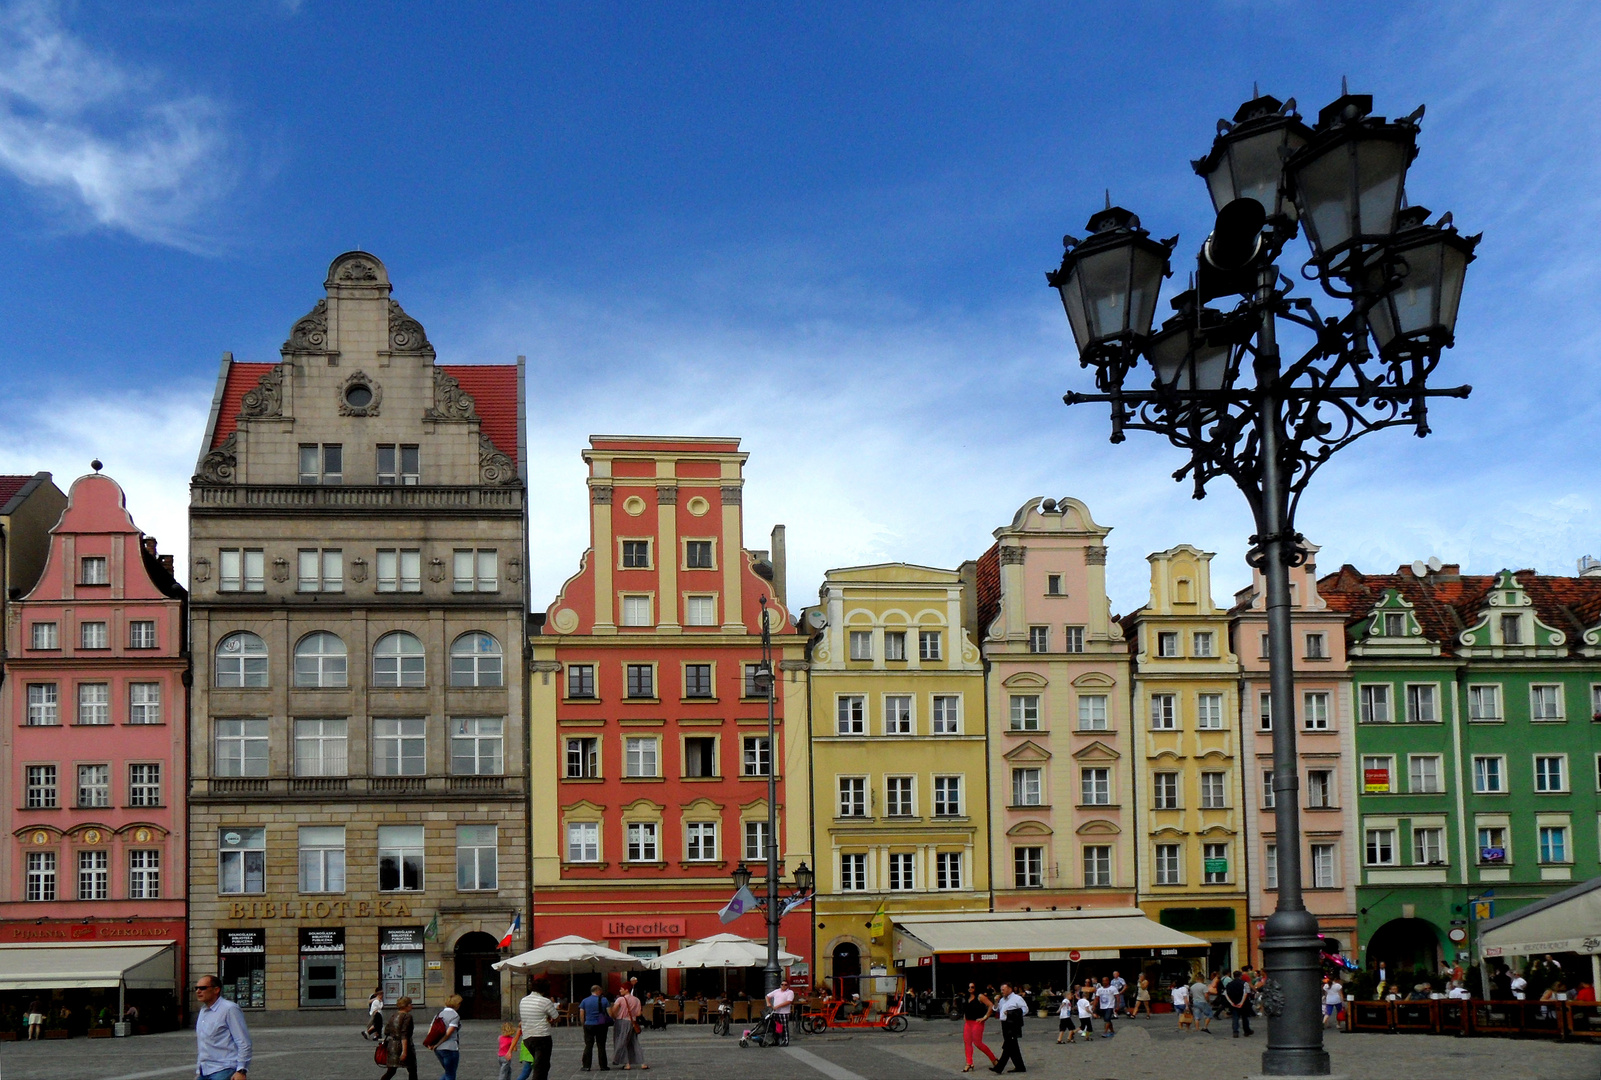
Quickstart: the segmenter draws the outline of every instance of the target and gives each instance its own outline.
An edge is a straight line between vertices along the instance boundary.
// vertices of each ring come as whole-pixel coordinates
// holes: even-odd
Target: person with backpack
[[[599,1071],[609,1071],[606,1045],[608,1032],[611,1026],[610,1014],[611,1002],[603,993],[601,985],[592,985],[590,994],[580,1002],[579,1006],[584,1034],[584,1046],[581,1064],[582,1072],[591,1070],[592,1052],[598,1047]]]

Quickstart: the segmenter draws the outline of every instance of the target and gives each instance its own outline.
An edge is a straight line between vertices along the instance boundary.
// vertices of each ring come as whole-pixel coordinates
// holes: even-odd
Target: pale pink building
[[[108,477],[96,473],[77,479],[53,531],[44,568],[33,588],[10,606],[5,629],[8,657],[0,700],[0,745],[10,797],[0,800],[0,969],[5,978],[4,1004],[20,1008],[37,998],[53,1018],[68,1007],[74,1034],[131,1004],[139,1006],[139,1025],[154,1029],[176,1025],[185,1001],[176,980],[185,938],[185,748],[187,723],[185,591],[126,511],[123,490]]]

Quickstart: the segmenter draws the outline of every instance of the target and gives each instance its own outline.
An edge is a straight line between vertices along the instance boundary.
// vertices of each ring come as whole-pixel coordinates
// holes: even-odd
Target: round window
[[[373,398],[373,391],[369,386],[361,383],[356,383],[346,388],[344,396],[346,404],[354,408],[365,408],[372,404]]]

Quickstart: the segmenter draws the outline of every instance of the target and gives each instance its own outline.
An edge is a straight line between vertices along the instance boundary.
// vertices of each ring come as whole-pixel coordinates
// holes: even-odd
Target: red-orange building
[[[575,933],[645,957],[664,953],[722,931],[762,940],[766,927],[754,912],[724,927],[717,914],[733,893],[730,873],[743,859],[757,875],[751,890],[762,893],[768,811],[767,770],[777,761],[778,844],[787,880],[801,861],[810,861],[804,640],[785,608],[782,527],[774,529],[772,551],[746,550],[742,537],[742,470],[746,457],[735,438],[594,437],[584,455],[589,467],[591,541],[576,575],[567,581],[531,640],[530,706],[533,889],[531,946]],[[761,660],[762,599],[766,598],[778,683],[774,745],[768,745],[766,698],[756,692],[750,673]],[[781,944],[811,961],[807,908],[787,917]],[[678,989],[678,974],[669,972],[662,989]]]

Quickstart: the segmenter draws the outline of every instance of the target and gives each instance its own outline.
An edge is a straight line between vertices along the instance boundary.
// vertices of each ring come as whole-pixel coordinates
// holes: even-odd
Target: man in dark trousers
[[[1253,1033],[1250,1023],[1252,1012],[1250,1001],[1251,991],[1250,985],[1243,979],[1241,970],[1234,970],[1232,979],[1223,988],[1223,996],[1230,1010],[1232,1018],[1233,1036],[1240,1037],[1242,1024],[1244,1035],[1250,1037]]]
[[[1020,1050],[1019,1041],[1027,1008],[1026,1001],[1013,990],[1012,984],[1004,983],[1000,987],[1001,995],[995,1006],[1000,1019],[1003,1042],[1003,1052],[990,1071],[998,1074],[1005,1071],[1006,1062],[1011,1061],[1013,1065],[1012,1073],[1027,1072]]]
[[[580,1003],[584,1033],[584,1046],[581,1065],[583,1071],[590,1071],[592,1054],[598,1046],[599,1071],[609,1071],[606,1047],[606,1036],[613,1022],[609,1014],[610,1002],[602,993],[600,985],[593,985],[589,996]]]

